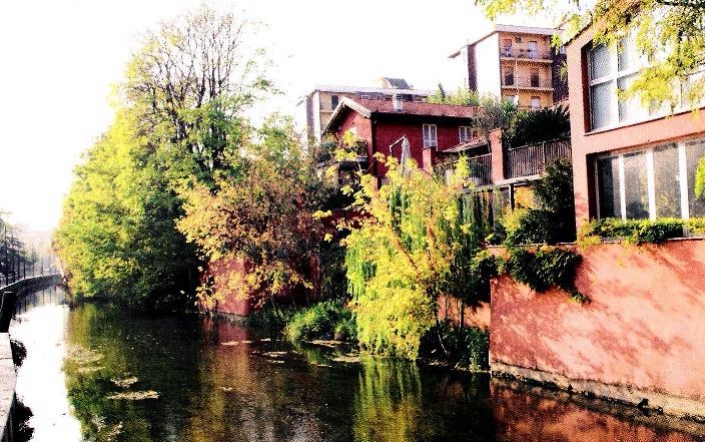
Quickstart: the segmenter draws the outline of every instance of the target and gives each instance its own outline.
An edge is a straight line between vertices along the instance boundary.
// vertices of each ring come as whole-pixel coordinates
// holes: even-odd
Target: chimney
[[[403,101],[400,95],[398,94],[393,94],[392,96],[392,100],[393,108],[395,112],[402,112],[403,110]]]

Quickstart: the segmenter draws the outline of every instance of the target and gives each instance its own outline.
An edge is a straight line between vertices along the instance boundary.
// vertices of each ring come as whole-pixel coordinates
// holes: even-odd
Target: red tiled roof
[[[477,106],[466,106],[446,104],[438,104],[423,102],[402,101],[402,110],[398,111],[394,110],[393,101],[389,100],[359,99],[353,100],[373,113],[412,115],[452,117],[456,117],[467,118],[475,116],[477,112]]]

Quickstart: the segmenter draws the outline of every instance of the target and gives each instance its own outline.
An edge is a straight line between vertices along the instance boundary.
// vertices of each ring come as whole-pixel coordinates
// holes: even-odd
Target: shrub
[[[522,244],[535,244],[542,243],[553,244],[574,241],[576,236],[575,225],[575,213],[572,174],[572,165],[569,160],[561,159],[547,167],[546,176],[532,187],[540,207],[517,211],[512,215],[506,216],[504,222],[507,233],[505,243],[510,246]]]
[[[299,311],[293,314],[286,325],[285,332],[288,339],[294,342],[303,341],[308,341],[316,339],[331,339],[336,338],[344,340],[355,340],[355,325],[353,316],[351,311],[338,302],[325,301]]]
[[[422,339],[419,353],[422,358],[447,361],[454,364],[458,367],[467,368],[473,371],[489,370],[489,334],[486,330],[476,327],[458,327],[453,325],[448,321],[444,321],[431,328]]]
[[[628,243],[636,245],[646,243],[659,244],[671,238],[683,237],[685,233],[684,226],[692,226],[696,231],[701,225],[695,220],[670,219],[650,220],[623,220],[612,218],[604,219],[591,222],[584,236],[597,236],[603,238],[621,239]]]
[[[574,281],[576,270],[581,261],[581,256],[573,251],[552,247],[543,247],[534,252],[524,249],[510,249],[510,257],[505,263],[504,271],[508,273],[514,280],[527,285],[535,291],[541,293],[554,286],[568,292],[575,301],[585,302],[589,300],[575,288]]]

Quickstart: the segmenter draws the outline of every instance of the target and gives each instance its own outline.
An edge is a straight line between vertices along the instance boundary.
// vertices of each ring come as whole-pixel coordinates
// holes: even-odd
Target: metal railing
[[[572,154],[571,145],[570,141],[555,140],[529,145],[519,147],[507,150],[505,160],[505,177],[510,178],[517,178],[530,176],[540,174],[546,170],[546,166],[551,164],[557,160],[563,158],[571,158]]]
[[[552,60],[552,55],[551,50],[541,49],[515,48],[500,48],[500,56],[504,58],[513,58],[535,60]]]
[[[502,86],[505,87],[530,88],[539,88],[546,89],[553,88],[553,84],[552,79],[533,76],[516,76],[506,75],[502,77]]]
[[[468,159],[469,172],[469,179],[476,185],[486,185],[492,183],[492,154],[479,155],[481,156],[472,157]],[[446,161],[435,166],[435,171],[438,176],[444,178],[447,183],[450,182],[455,172],[459,157],[456,157],[451,160]]]

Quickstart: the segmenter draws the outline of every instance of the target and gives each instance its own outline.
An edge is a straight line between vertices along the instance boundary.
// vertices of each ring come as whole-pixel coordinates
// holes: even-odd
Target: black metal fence
[[[523,146],[507,150],[505,161],[505,177],[510,178],[515,178],[526,177],[543,173],[546,169],[546,166],[551,164],[557,160],[563,158],[571,158],[572,154],[571,145],[570,141],[549,141],[541,143]]]

